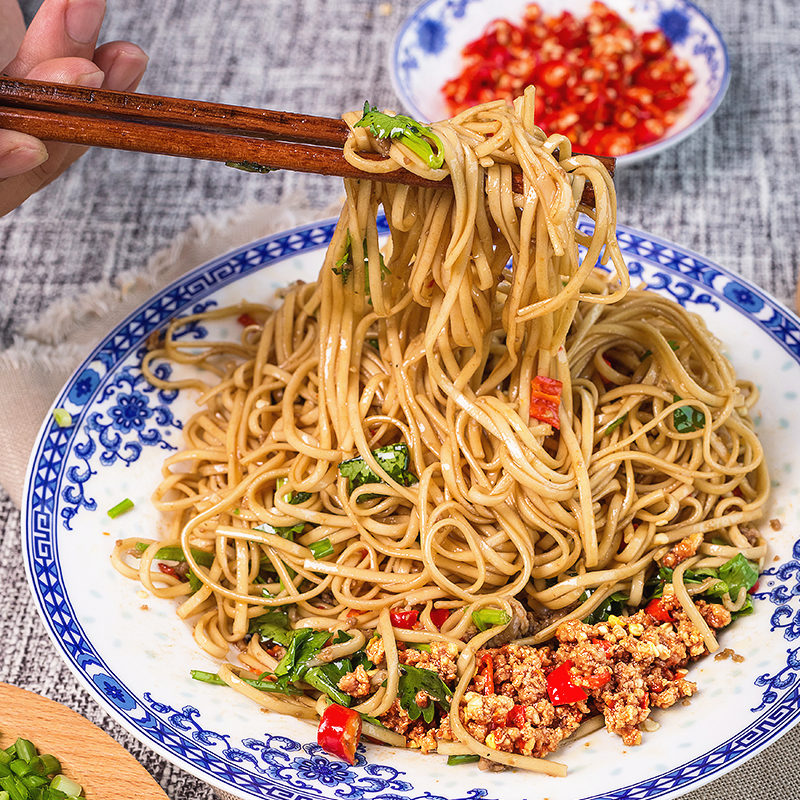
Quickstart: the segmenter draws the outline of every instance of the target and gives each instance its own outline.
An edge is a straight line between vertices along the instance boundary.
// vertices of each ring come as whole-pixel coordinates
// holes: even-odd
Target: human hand
[[[0,26],[0,56],[16,52],[16,56],[1,70],[6,76],[125,91],[135,91],[146,67],[148,57],[139,47],[129,42],[117,41],[96,46],[105,11],[105,0],[44,0],[30,26],[19,41],[23,28],[16,0],[0,0],[0,21],[10,23]],[[85,151],[84,147],[53,142],[43,142],[29,135],[7,130],[0,130],[0,216],[15,208],[31,195],[57,177]]]

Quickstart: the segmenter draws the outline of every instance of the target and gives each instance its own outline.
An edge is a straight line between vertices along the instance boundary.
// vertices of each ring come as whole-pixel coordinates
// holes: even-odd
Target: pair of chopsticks
[[[347,125],[339,119],[158,96],[94,89],[4,77],[0,77],[0,127],[29,134],[43,140],[224,162],[257,170],[278,169],[362,179],[367,174],[348,163],[343,157],[342,148],[348,134]],[[369,179],[421,186],[442,187],[445,182],[427,180],[401,168],[390,173],[368,174]],[[582,201],[588,205],[594,204],[591,186],[587,186]],[[600,157],[613,176],[615,159]],[[515,190],[522,191],[521,173],[515,176]],[[379,154],[363,153],[366,157],[382,158]]]

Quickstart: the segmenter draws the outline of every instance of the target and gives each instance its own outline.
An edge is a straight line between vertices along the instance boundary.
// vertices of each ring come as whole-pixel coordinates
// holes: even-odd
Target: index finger
[[[56,58],[73,57],[92,59],[105,11],[105,0],[45,0],[30,25],[17,55],[5,69],[6,74],[12,77],[25,77],[37,63]]]

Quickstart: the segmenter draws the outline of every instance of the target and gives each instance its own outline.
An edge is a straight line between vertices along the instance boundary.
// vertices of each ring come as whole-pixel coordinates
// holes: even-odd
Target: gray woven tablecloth
[[[675,149],[618,174],[619,220],[683,244],[743,274],[790,304],[794,290],[800,233],[796,186],[800,147],[800,11],[797,0],[705,0],[699,3],[717,23],[729,47],[733,70],[730,92],[710,123]],[[386,67],[392,34],[414,4],[409,0],[382,3],[353,0],[110,0],[104,39],[128,38],[141,44],[152,58],[142,91],[330,115],[361,106],[366,97],[378,105],[397,106]],[[95,151],[20,209],[0,221],[0,347],[11,345],[16,331],[53,302],[95,282],[138,267],[187,227],[193,215],[221,212],[250,199],[274,203],[301,189],[322,209],[341,191],[337,180],[293,174],[249,175],[208,163],[116,152]],[[56,654],[37,616],[25,580],[19,544],[19,512],[0,489],[0,679],[47,695],[83,713],[130,749],[175,800],[212,798],[212,790],[156,755],[126,733],[89,698]],[[795,757],[800,736],[797,729],[745,765],[688,797],[760,800],[800,797],[800,768]],[[29,20],[37,3],[23,2]]]

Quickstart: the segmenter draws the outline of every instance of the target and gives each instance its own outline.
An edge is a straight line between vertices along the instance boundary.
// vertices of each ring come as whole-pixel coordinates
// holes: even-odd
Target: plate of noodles
[[[235,797],[416,798],[665,798],[678,796],[738,765],[791,728],[800,715],[800,528],[796,402],[800,389],[800,320],[760,289],[677,244],[617,224],[613,184],[601,163],[534,127],[531,92],[513,107],[495,103],[450,122],[408,126],[374,110],[344,116],[352,130],[344,155],[367,170],[386,171],[402,165],[434,180],[450,176],[453,188],[409,188],[390,183],[348,180],[342,216],[254,241],[192,271],[155,295],[108,334],[68,381],[41,430],[29,465],[23,511],[24,562],[39,611],[60,654],[95,698],[141,741],[193,774]],[[523,174],[523,192],[514,191],[515,170]],[[399,124],[403,135],[377,141]]]
[[[557,131],[567,136],[578,151],[618,157],[620,165],[638,162],[675,145],[707,121],[722,101],[731,78],[726,45],[714,23],[688,0],[513,0],[428,0],[412,11],[395,36],[389,67],[394,89],[408,113],[421,120],[442,120],[481,102],[517,97],[528,83],[537,85],[537,120],[546,132]]]

